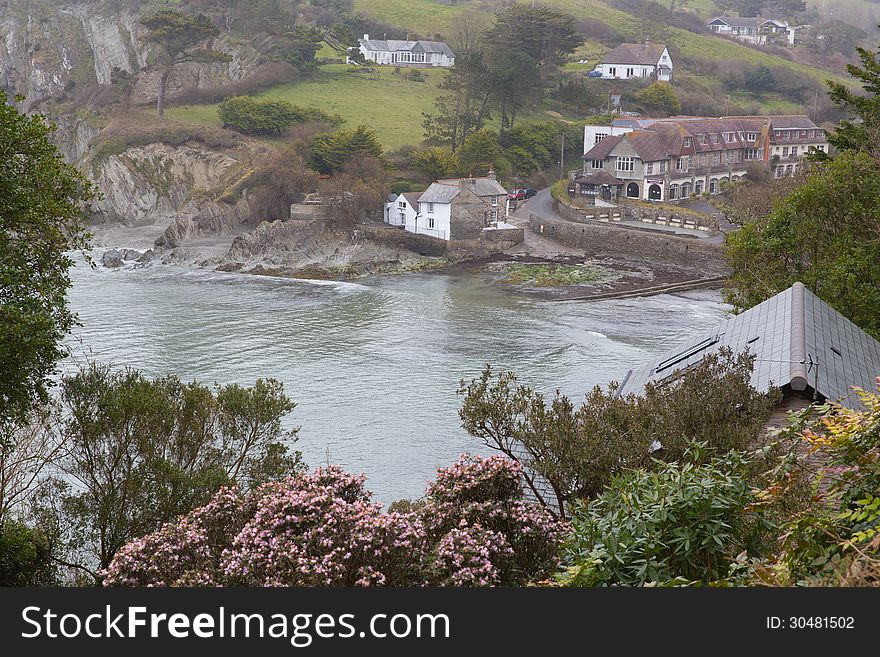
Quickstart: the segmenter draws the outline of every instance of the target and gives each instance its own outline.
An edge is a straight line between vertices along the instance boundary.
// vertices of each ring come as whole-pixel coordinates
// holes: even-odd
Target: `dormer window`
[[[752,142],[756,141],[757,137],[757,133],[753,132],[749,132],[748,134],[747,132],[747,140],[751,142]]]
[[[691,147],[692,143],[692,139],[689,137],[685,137],[683,141],[683,147],[687,148]]]

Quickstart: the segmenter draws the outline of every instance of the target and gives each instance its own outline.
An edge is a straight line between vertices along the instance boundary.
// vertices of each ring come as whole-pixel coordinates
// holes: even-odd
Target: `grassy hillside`
[[[374,129],[387,150],[420,143],[422,139],[422,113],[431,111],[445,72],[441,70],[422,70],[423,81],[412,80],[390,67],[378,67],[378,73],[371,76],[341,64],[322,65],[317,76],[307,81],[276,86],[262,93],[259,97],[283,99],[299,105],[316,107],[340,115],[350,128],[362,123]],[[470,7],[469,3],[449,5],[430,0],[355,0],[356,10],[422,36],[446,38],[456,16]],[[673,29],[670,44],[687,57],[717,61],[740,61],[755,65],[781,66],[822,81],[830,78],[850,82],[829,72],[764,53],[724,39]],[[544,4],[558,8],[580,18],[588,18],[609,24],[620,33],[635,32],[637,19],[627,14],[610,8],[599,0],[543,0]],[[768,113],[804,111],[802,107],[777,93],[755,98],[743,92],[731,94],[731,101],[748,103]],[[169,115],[176,120],[205,125],[220,125],[215,104],[170,108]],[[720,83],[715,78],[694,76],[679,64],[677,83],[694,92],[720,96]],[[585,59],[585,64],[571,63],[564,68],[571,72],[584,72],[592,68],[607,49],[601,42],[588,40],[575,52],[575,59]],[[539,120],[559,116],[541,109],[535,114],[521,120]],[[327,57],[339,56],[327,47],[320,55]]]
[[[422,140],[422,112],[433,110],[433,101],[438,92],[437,86],[446,72],[439,70],[423,71],[424,82],[414,82],[394,73],[392,67],[381,67],[377,76],[351,71],[351,67],[343,64],[321,66],[318,76],[305,82],[275,86],[257,96],[262,98],[281,99],[298,105],[316,107],[341,116],[350,128],[362,123],[375,130],[386,149],[394,149],[407,144],[416,144]],[[167,113],[173,119],[201,124],[220,125],[216,104],[169,108]]]

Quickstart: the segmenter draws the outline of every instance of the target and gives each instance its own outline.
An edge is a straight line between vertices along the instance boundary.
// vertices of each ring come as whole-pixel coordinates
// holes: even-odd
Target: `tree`
[[[672,30],[669,23],[670,12],[661,4],[655,0],[620,0],[616,5],[621,9],[634,16],[636,20],[633,25],[628,31],[628,38],[638,43],[645,43],[649,41],[657,43],[668,42],[672,34]]]
[[[761,65],[749,70],[745,75],[744,80],[745,88],[750,91],[755,93],[759,93],[771,90],[775,87],[776,81],[770,68],[765,65]]]
[[[468,136],[456,153],[457,167],[460,175],[466,176],[483,174],[491,168],[499,168],[502,161],[502,154],[498,134],[491,129],[485,128]]]
[[[864,30],[840,20],[825,20],[810,27],[805,36],[801,40],[801,44],[810,50],[824,57],[828,57],[838,52],[848,59],[856,52],[858,42],[867,36]]]
[[[860,82],[866,94],[857,93],[841,83],[829,81],[829,96],[834,103],[848,114],[857,116],[860,121],[846,119],[841,121],[829,138],[831,145],[840,150],[865,150],[876,153],[877,136],[880,135],[880,62],[878,53],[859,48],[857,51],[863,67],[848,64],[847,71]]]
[[[364,486],[365,477],[349,475],[334,465],[261,487],[247,496],[228,488],[221,489],[208,504],[142,538],[133,541],[118,552],[106,573],[106,586],[380,586],[449,585],[460,586],[521,585],[549,576],[557,566],[562,528],[544,512],[523,500],[517,465],[505,459],[465,457],[451,467],[439,470],[436,481],[428,486],[424,500],[397,502],[384,514]]]
[[[750,386],[752,363],[747,353],[736,356],[724,350],[710,355],[666,385],[649,384],[643,397],[618,397],[615,385],[606,390],[595,386],[580,406],[558,392],[548,401],[540,392],[519,384],[513,372],[494,374],[488,366],[479,379],[459,385],[463,403],[459,413],[463,428],[487,446],[522,464],[525,482],[535,497],[556,517],[565,518],[572,502],[597,496],[614,476],[630,468],[646,467],[652,455],[670,461],[680,459],[692,442],[705,442],[710,451],[720,453],[749,446],[760,433],[772,407],[771,399]]]
[[[450,150],[440,147],[434,147],[415,151],[412,155],[412,167],[428,181],[435,181],[449,176],[453,174],[455,169],[456,163],[453,155]]]
[[[479,53],[482,51],[485,34],[490,25],[489,18],[486,13],[471,9],[467,9],[457,14],[450,24],[449,45],[456,54],[456,58]]]
[[[0,587],[49,586],[56,584],[55,572],[56,568],[53,558],[51,543],[41,530],[31,528],[18,521],[8,519],[0,524]]]
[[[481,129],[485,121],[490,118],[490,101],[494,98],[496,81],[492,77],[481,53],[473,53],[457,57],[455,66],[448,73],[439,87],[443,92],[435,99],[435,113],[424,113],[425,144],[450,147],[453,154],[471,133]]]
[[[70,284],[68,272],[74,263],[68,252],[87,249],[89,235],[85,228],[89,202],[96,197],[95,189],[73,166],[66,164],[50,137],[54,128],[42,116],[27,116],[17,111],[0,91],[0,279],[0,446],[8,441],[15,425],[26,423],[33,408],[42,406],[47,400],[47,391],[57,363],[65,353],[62,340],[75,323],[75,316],[69,311],[65,294]]]
[[[767,216],[746,224],[742,229],[729,235],[726,246],[727,260],[733,270],[725,296],[740,311],[754,306],[799,281],[868,333],[880,338],[880,238],[880,208],[875,200],[880,196],[880,163],[868,153],[848,149],[826,163],[817,164],[804,182],[777,204]]]
[[[340,130],[332,133],[317,135],[313,140],[311,146],[313,167],[322,173],[326,173],[343,171],[352,160],[368,157],[381,161],[383,157],[383,150],[375,131],[365,126],[361,125],[351,130]]]
[[[106,568],[118,550],[130,540],[149,532],[204,503],[223,485],[236,484],[247,490],[303,469],[299,453],[288,453],[288,445],[295,440],[296,430],[283,430],[281,420],[295,406],[284,394],[280,382],[259,379],[252,388],[231,384],[213,389],[198,383],[185,384],[171,376],[151,381],[135,370],[113,371],[109,367],[93,365],[63,381],[62,392],[64,411],[63,435],[68,451],[59,464],[67,489],[62,495],[61,522],[71,551],[65,564],[89,573],[99,581],[98,569]]]
[[[653,83],[642,89],[634,93],[634,99],[652,113],[658,113],[668,115],[677,114],[681,112],[681,104],[672,87],[668,82],[658,82]]]
[[[147,31],[144,39],[154,47],[154,53],[160,66],[160,75],[157,96],[157,112],[160,117],[164,115],[165,98],[168,81],[175,67],[188,62],[214,63],[231,61],[231,57],[225,53],[213,50],[208,46],[196,47],[220,33],[205,15],[193,16],[175,9],[159,9],[161,10],[140,20]]]

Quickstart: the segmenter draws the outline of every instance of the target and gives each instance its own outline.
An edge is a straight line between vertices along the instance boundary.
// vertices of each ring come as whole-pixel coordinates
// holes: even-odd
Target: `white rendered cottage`
[[[757,17],[739,17],[721,16],[708,21],[706,25],[713,32],[724,35],[743,41],[757,45],[765,45],[769,40],[794,46],[796,30],[785,21],[774,19],[765,19]]]
[[[474,239],[486,228],[513,228],[505,223],[507,192],[497,181],[493,171],[488,176],[479,178],[445,179],[434,182],[428,189],[418,195],[418,212],[411,217],[407,215],[405,231],[446,240]]]
[[[385,204],[384,221],[393,226],[404,227],[408,222],[413,223],[418,212],[418,199],[422,192],[410,192],[400,194],[391,194]]]
[[[631,44],[625,43],[618,46],[604,56],[600,64],[596,66],[595,70],[601,73],[603,79],[653,78],[659,81],[664,81],[668,82],[672,80],[673,62],[666,45],[650,44]]]
[[[453,67],[455,62],[455,57],[453,52],[446,43],[434,41],[386,40],[371,39],[368,34],[364,34],[363,38],[359,40],[359,50],[366,60],[381,65],[386,65],[420,67]]]

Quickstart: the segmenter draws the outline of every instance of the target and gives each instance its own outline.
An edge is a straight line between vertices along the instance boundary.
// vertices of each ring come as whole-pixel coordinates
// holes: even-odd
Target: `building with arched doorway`
[[[828,151],[826,133],[807,117],[801,116],[744,116],[715,118],[693,117],[675,117],[666,119],[618,118],[609,126],[588,125],[585,129],[583,176],[604,172],[621,181],[623,198],[651,201],[681,201],[698,195],[720,193],[729,182],[743,179],[754,165],[771,168],[777,177],[794,175],[808,153],[814,150]]]

